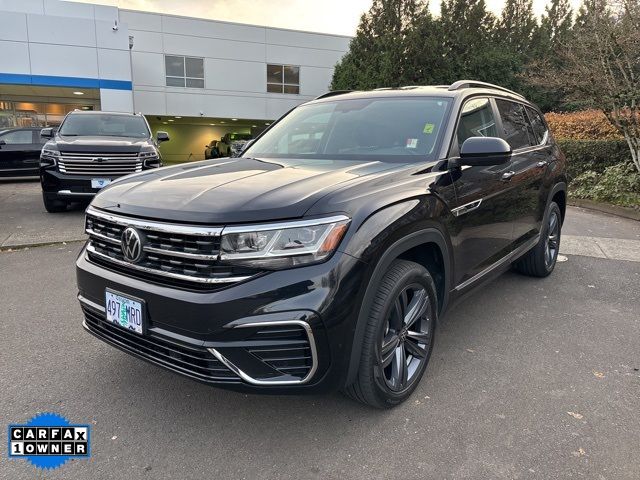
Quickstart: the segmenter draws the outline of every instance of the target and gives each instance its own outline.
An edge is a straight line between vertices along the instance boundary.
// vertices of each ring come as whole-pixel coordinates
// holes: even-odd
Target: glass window
[[[534,132],[525,115],[524,106],[518,103],[500,99],[495,99],[502,122],[504,133],[504,137],[513,150],[535,145],[537,144]]]
[[[530,121],[534,131],[536,135],[538,144],[546,144],[548,137],[548,130],[545,122],[540,113],[534,109],[530,107],[525,107]]]
[[[267,92],[271,93],[300,94],[300,67],[291,65],[281,65],[269,64],[267,67]]]
[[[429,97],[407,98],[371,98],[325,102],[298,107],[255,141],[246,152],[246,156],[260,158],[300,158],[338,160],[354,160],[373,159],[381,161],[422,161],[434,158],[436,148],[442,133],[442,126],[450,105],[450,99]]]
[[[462,109],[457,132],[458,146],[461,147],[465,140],[471,137],[476,137],[480,136],[487,137],[497,137],[498,135],[492,107],[488,98],[475,98],[466,102]]]
[[[4,140],[7,145],[18,144],[32,144],[33,138],[31,130],[18,130],[6,133],[0,137],[1,140]]]
[[[146,122],[142,116],[95,113],[97,114],[72,114],[68,115],[59,130],[60,135],[65,136],[114,136],[123,137],[146,138],[150,137],[150,133],[147,127]]]
[[[204,60],[201,58],[165,55],[166,86],[196,88],[204,88]]]

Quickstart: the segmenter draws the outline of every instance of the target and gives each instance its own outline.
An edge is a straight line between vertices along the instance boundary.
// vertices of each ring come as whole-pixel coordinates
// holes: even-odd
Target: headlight
[[[346,231],[350,220],[345,216],[339,216],[319,219],[249,227],[225,227],[222,233],[220,253],[220,260],[227,263],[238,265],[271,269],[279,269],[319,262],[328,259],[338,246]]]
[[[60,152],[56,149],[50,147],[48,148],[43,148],[41,152],[40,161],[40,167],[48,167],[55,166],[57,162],[57,158],[61,157],[60,156]]]
[[[153,146],[145,146],[140,150],[139,156],[143,161],[144,166],[148,168],[156,168],[161,166],[158,150]]]

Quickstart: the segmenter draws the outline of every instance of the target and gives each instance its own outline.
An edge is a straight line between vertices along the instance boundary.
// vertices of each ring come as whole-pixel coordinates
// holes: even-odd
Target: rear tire
[[[50,213],[56,213],[61,212],[66,210],[68,205],[67,202],[62,201],[57,199],[52,199],[48,197],[43,193],[43,201],[46,211]]]
[[[360,402],[376,408],[391,408],[405,401],[417,387],[428,363],[432,349],[437,313],[437,299],[435,285],[429,272],[422,266],[413,262],[402,260],[394,260],[378,285],[373,286],[378,290],[369,309],[356,381],[343,390],[346,395]]]
[[[545,277],[551,274],[555,267],[560,245],[562,221],[561,211],[555,202],[551,202],[547,210],[544,220],[540,238],[538,244],[517,261],[514,266],[517,271],[523,274],[536,277]]]

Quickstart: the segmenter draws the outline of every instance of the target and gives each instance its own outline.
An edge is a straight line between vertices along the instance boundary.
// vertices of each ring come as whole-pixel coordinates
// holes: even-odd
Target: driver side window
[[[471,137],[476,137],[480,136],[487,137],[498,137],[495,119],[490,99],[482,97],[468,100],[464,105],[462,109],[457,131],[458,147],[461,147],[465,140]]]

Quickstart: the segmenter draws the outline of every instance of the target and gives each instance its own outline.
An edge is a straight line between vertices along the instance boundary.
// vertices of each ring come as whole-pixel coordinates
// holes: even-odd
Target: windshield
[[[243,156],[263,158],[309,158],[351,160],[373,159],[383,161],[408,161],[410,157],[417,157],[416,161],[433,159],[451,99],[430,97],[391,98],[374,98],[347,100],[306,105],[297,108],[275,125],[247,149]]]
[[[136,116],[105,114],[70,114],[65,120],[59,130],[59,134],[65,136],[114,136],[123,137],[146,138],[151,136],[144,118]]]

